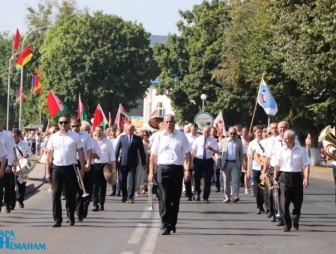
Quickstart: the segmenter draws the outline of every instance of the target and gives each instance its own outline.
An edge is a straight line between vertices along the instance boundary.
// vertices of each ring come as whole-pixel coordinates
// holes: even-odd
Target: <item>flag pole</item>
[[[255,105],[251,121],[249,131],[249,133],[251,133],[253,125],[253,123],[257,107],[258,101],[258,97],[260,90],[260,84],[259,86],[256,99]],[[262,75],[262,77],[261,82],[263,79],[265,74],[265,70]]]

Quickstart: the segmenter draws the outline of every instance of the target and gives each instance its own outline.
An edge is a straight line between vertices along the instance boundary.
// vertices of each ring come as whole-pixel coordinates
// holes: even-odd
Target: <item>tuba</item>
[[[330,157],[328,158],[334,159],[335,161],[336,157],[336,153],[335,155],[336,147],[336,136],[332,133],[332,129],[330,125],[328,125],[322,130],[318,138],[318,141],[323,143],[325,153]]]

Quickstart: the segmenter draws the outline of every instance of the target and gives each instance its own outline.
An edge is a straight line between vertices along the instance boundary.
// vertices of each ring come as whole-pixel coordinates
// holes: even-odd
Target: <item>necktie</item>
[[[206,138],[204,139],[203,152],[203,159],[206,160]]]
[[[132,136],[129,136],[129,147],[131,144],[132,140]]]

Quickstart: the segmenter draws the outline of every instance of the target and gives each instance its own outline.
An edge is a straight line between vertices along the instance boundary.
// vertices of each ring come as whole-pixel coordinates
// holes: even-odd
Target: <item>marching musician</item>
[[[85,163],[85,170],[83,182],[85,190],[92,196],[92,184],[86,184],[84,183],[93,182],[93,178],[91,169],[92,149],[94,145],[90,136],[87,132],[80,130],[81,124],[80,119],[73,117],[71,120],[71,127],[72,131],[78,133],[83,144],[83,148]],[[76,213],[78,217],[77,222],[81,222],[87,214],[85,210],[87,210],[88,204],[90,200],[90,195],[85,201],[82,197],[83,191],[78,183],[77,187],[76,206]]]
[[[113,146],[111,141],[105,137],[104,138],[103,127],[101,126],[95,126],[95,137],[99,145],[100,149],[101,155],[99,159],[95,159],[93,165],[94,174],[93,195],[93,202],[94,208],[92,211],[96,212],[100,210],[100,211],[104,211],[104,205],[106,196],[106,192],[107,182],[104,176],[104,168],[106,164],[112,164],[112,174],[116,173],[116,161]]]
[[[15,178],[12,169],[14,158],[13,148],[15,147],[14,140],[12,135],[11,132],[7,131],[3,129],[4,125],[3,121],[4,120],[0,119],[0,140],[3,144],[6,150],[7,159],[6,166],[5,168],[3,177],[0,186],[0,198],[2,203],[3,195],[3,186],[5,189],[4,202],[6,206],[6,210],[5,208],[6,213],[11,213],[9,212],[15,208],[10,206],[12,205],[11,204],[12,196],[15,195]],[[0,177],[1,179],[1,174]]]
[[[27,159],[26,163],[28,164],[24,165],[29,167],[28,160],[28,158],[32,156],[33,154],[30,147],[28,142],[23,140],[22,139],[22,134],[20,130],[18,129],[14,129],[13,132],[13,136],[15,144],[15,149],[16,155],[15,157],[18,161],[14,164],[17,165],[23,157],[24,158]],[[16,178],[18,189],[18,195],[17,200],[19,204],[20,208],[24,208],[24,203],[23,203],[26,190],[26,182],[23,178],[22,180],[22,174],[26,174],[26,172],[25,171],[30,168],[23,168],[24,166],[20,164],[19,173],[18,170],[18,165],[16,168]],[[13,195],[12,200],[12,206],[15,207],[16,199],[15,200],[15,195]]]
[[[265,150],[261,143],[262,137],[262,127],[259,125],[257,125],[253,127],[253,131],[255,138],[255,139],[250,142],[248,146],[247,153],[248,162],[247,173],[249,179],[249,175],[251,171],[253,175],[254,185],[254,191],[256,199],[257,209],[256,213],[261,214],[265,212],[263,205],[264,203],[263,191],[259,186],[260,182],[261,184],[261,179],[260,179],[263,162],[263,157],[259,156],[257,152],[260,149],[264,154]]]
[[[58,121],[59,131],[51,135],[47,145],[48,153],[47,151],[46,168],[46,179],[52,183],[53,189],[52,201],[54,222],[53,227],[61,227],[62,221],[62,210],[61,197],[63,185],[65,186],[67,207],[68,222],[72,227],[75,223],[74,215],[76,206],[76,196],[77,176],[74,167],[77,163],[77,154],[78,152],[81,170],[80,174],[83,176],[85,168],[85,164],[83,148],[83,144],[78,133],[74,132],[70,130],[69,119],[65,116],[61,116]]]
[[[297,230],[299,229],[299,221],[303,199],[303,189],[309,185],[310,161],[307,150],[295,142],[296,134],[293,130],[286,130],[284,134],[284,140],[285,144],[275,156],[274,183],[274,187],[277,188],[280,186],[281,197],[280,202],[284,219],[284,232],[287,232],[291,230],[292,226]],[[293,202],[293,213],[294,217],[292,222],[289,207],[291,202]],[[281,172],[280,177],[279,172]]]

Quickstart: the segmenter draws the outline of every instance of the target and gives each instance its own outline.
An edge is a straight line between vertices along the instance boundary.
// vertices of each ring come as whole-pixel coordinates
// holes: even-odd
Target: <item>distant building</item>
[[[156,116],[162,117],[166,114],[173,113],[170,100],[167,96],[163,95],[156,95],[157,87],[159,83],[159,78],[155,79],[156,80],[151,80],[151,84],[147,91],[144,99],[139,100],[137,108],[132,109],[129,113],[130,117],[136,119],[137,125],[136,127],[141,128],[141,127],[146,128],[150,128],[148,124],[149,119]],[[152,35],[150,38],[150,46],[153,47],[155,43],[164,43],[168,40],[168,36],[160,36]],[[139,121],[140,116],[142,119],[142,126],[140,126]]]

